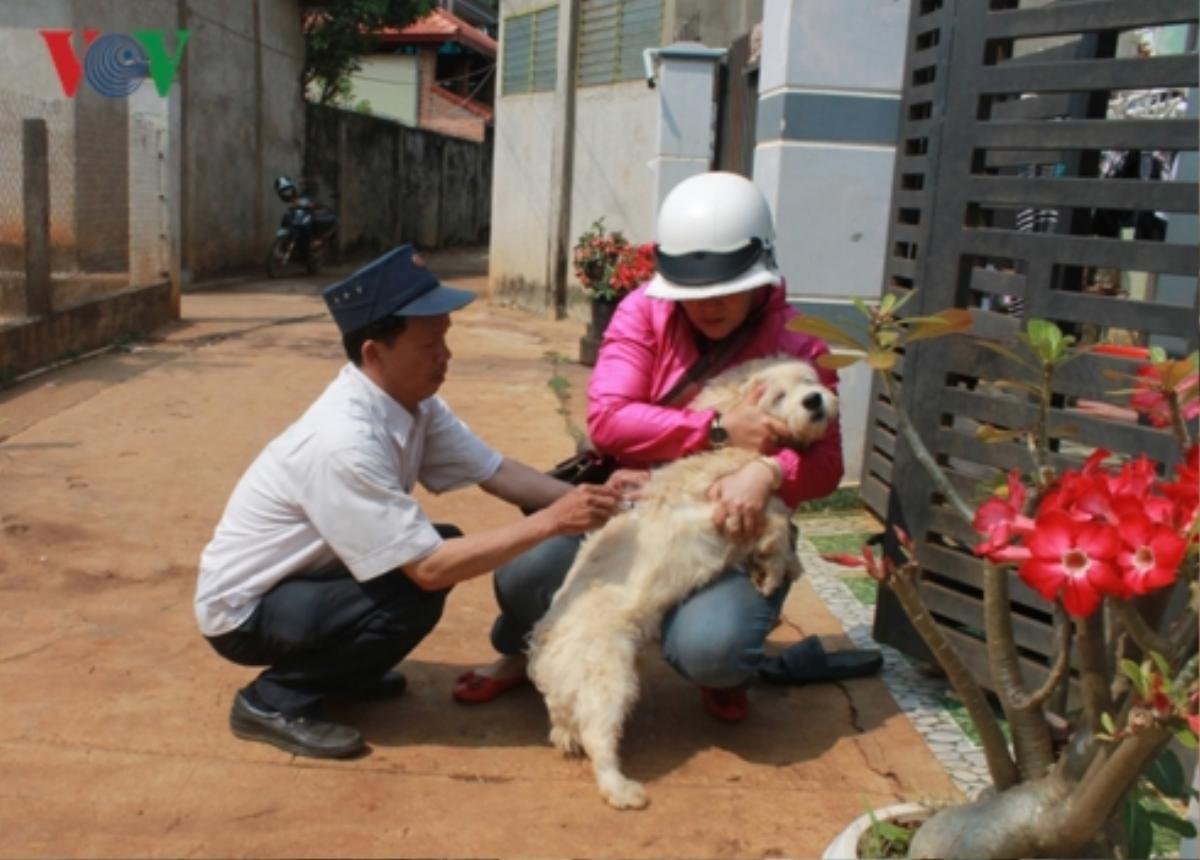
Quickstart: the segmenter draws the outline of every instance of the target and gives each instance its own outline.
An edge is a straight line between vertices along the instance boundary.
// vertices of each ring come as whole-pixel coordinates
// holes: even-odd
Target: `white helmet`
[[[776,285],[782,282],[773,254],[774,231],[769,207],[761,192],[751,181],[740,175],[728,172],[707,172],[686,179],[672,189],[663,202],[657,218],[656,239],[657,271],[646,293],[651,297],[673,300],[703,299],[743,292],[768,284]]]

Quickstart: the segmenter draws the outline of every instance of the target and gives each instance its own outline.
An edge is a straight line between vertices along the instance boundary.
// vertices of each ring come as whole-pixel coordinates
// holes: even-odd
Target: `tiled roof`
[[[479,53],[492,58],[497,56],[498,42],[460,18],[441,8],[435,8],[430,14],[402,28],[386,27],[375,33],[383,45],[455,42],[471,48]]]

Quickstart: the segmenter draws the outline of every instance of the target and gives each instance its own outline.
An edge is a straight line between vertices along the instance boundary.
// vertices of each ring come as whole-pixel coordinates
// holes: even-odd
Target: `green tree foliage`
[[[302,84],[305,94],[316,90],[318,103],[337,104],[345,100],[350,92],[349,76],[361,68],[361,56],[373,50],[376,44],[375,31],[384,26],[402,27],[425,15],[436,5],[434,0],[330,0],[324,4],[313,3],[307,5],[304,12],[305,60],[302,75]]]

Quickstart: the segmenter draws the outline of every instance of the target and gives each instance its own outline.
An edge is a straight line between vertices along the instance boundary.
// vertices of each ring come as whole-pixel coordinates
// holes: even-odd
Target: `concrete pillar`
[[[30,317],[48,314],[51,309],[50,255],[49,248],[50,202],[47,124],[43,118],[32,118],[23,120],[23,183],[25,238],[25,316]]]
[[[714,88],[718,64],[725,54],[725,49],[716,49],[692,42],[681,42],[648,52],[658,60],[657,72],[654,78],[659,94],[655,155],[652,161],[656,178],[656,208],[673,187],[684,179],[710,169],[713,156],[716,105],[714,99]]]
[[[765,0],[753,179],[769,200],[776,221],[778,260],[787,279],[789,296],[801,311],[838,321],[853,313],[852,298],[875,300],[880,295],[888,229],[895,144],[898,127],[910,0],[843,0],[837,3],[817,3],[800,0]],[[871,374],[861,363],[841,373],[842,421],[847,481],[859,481]]]

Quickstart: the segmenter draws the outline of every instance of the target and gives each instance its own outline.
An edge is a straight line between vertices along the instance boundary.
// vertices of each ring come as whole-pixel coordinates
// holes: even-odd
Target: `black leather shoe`
[[[382,677],[362,688],[350,694],[350,698],[369,701],[382,700],[397,697],[404,693],[407,687],[407,677],[399,671],[389,670]]]
[[[365,749],[365,744],[359,732],[351,727],[314,716],[289,717],[280,712],[261,709],[252,704],[239,692],[235,697],[230,714],[230,726],[234,735],[240,738],[268,743],[297,755],[319,758],[343,758],[357,755]]]

